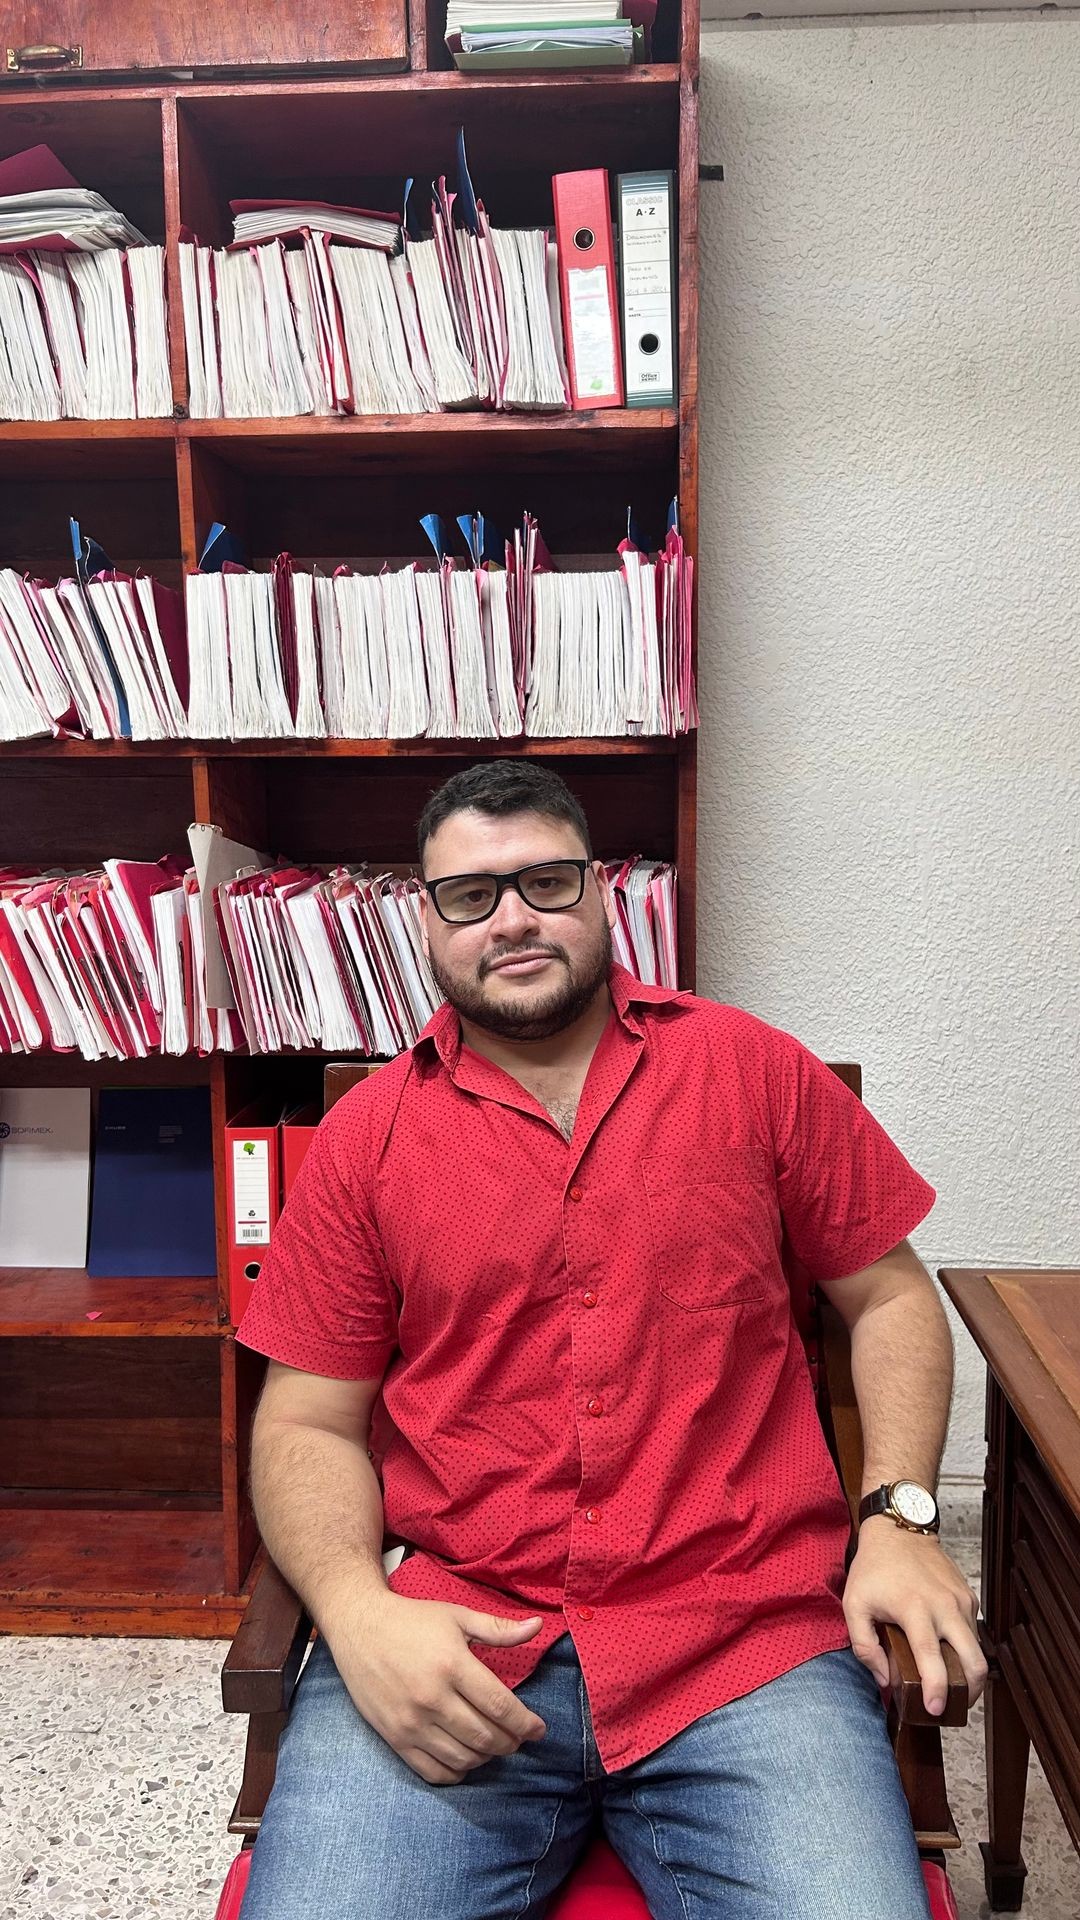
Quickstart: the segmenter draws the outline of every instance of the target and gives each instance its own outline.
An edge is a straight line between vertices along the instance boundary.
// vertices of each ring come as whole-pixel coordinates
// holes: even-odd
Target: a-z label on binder
[[[234,1206],[233,1237],[236,1246],[269,1244],[271,1228],[271,1207],[269,1147],[265,1139],[241,1140],[232,1141],[233,1202]]]
[[[620,275],[627,406],[659,406],[675,404],[675,307],[674,184],[671,172],[623,174],[618,177]]]

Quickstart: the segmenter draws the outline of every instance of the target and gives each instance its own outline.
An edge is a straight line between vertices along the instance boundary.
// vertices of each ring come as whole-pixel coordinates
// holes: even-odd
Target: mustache
[[[505,947],[486,956],[480,968],[481,977],[489,972],[496,965],[503,960],[517,956],[536,955],[542,954],[566,961],[567,957],[564,949],[554,944],[542,943],[532,943],[519,948]]]

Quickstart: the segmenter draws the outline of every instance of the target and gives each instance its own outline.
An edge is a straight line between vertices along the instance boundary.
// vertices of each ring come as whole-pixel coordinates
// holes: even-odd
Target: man
[[[244,1920],[486,1920],[543,1914],[580,1853],[596,1811],[658,1919],[915,1920],[929,1912],[879,1690],[890,1678],[876,1624],[897,1621],[910,1636],[930,1711],[941,1711],[946,1685],[940,1640],[956,1648],[974,1698],[985,1681],[972,1593],[928,1526],[951,1392],[952,1344],[934,1288],[906,1242],[935,1196],[857,1099],[796,1040],[735,1009],[639,983],[610,959],[614,908],[580,808],[560,777],[527,761],[496,761],[455,774],[429,801],[419,824],[424,948],[445,1001],[415,1045],[339,1102],[317,1133],[237,1337],[272,1360],[253,1435],[253,1498],[267,1550],[308,1604],[320,1632],[296,1694],[244,1904]],[[786,1276],[799,1262],[850,1325],[871,1507],[845,1583],[848,1512],[823,1438]],[[385,1578],[384,1528],[416,1548]]]

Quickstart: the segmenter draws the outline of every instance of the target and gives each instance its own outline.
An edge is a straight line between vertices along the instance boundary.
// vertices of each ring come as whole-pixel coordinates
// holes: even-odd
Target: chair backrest
[[[820,1297],[807,1271],[795,1257],[785,1239],[781,1254],[782,1265],[788,1281],[794,1320],[803,1342],[813,1383],[820,1402],[826,1384],[823,1365],[823,1338]],[[830,1069],[858,1098],[862,1098],[862,1072],[859,1063],[830,1063]]]

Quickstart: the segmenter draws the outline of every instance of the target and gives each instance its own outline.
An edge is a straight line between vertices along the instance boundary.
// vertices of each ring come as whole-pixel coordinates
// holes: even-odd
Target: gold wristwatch
[[[876,1514],[886,1514],[902,1529],[925,1534],[937,1534],[940,1527],[940,1513],[934,1494],[914,1480],[899,1480],[883,1485],[863,1498],[859,1507],[859,1523]]]

